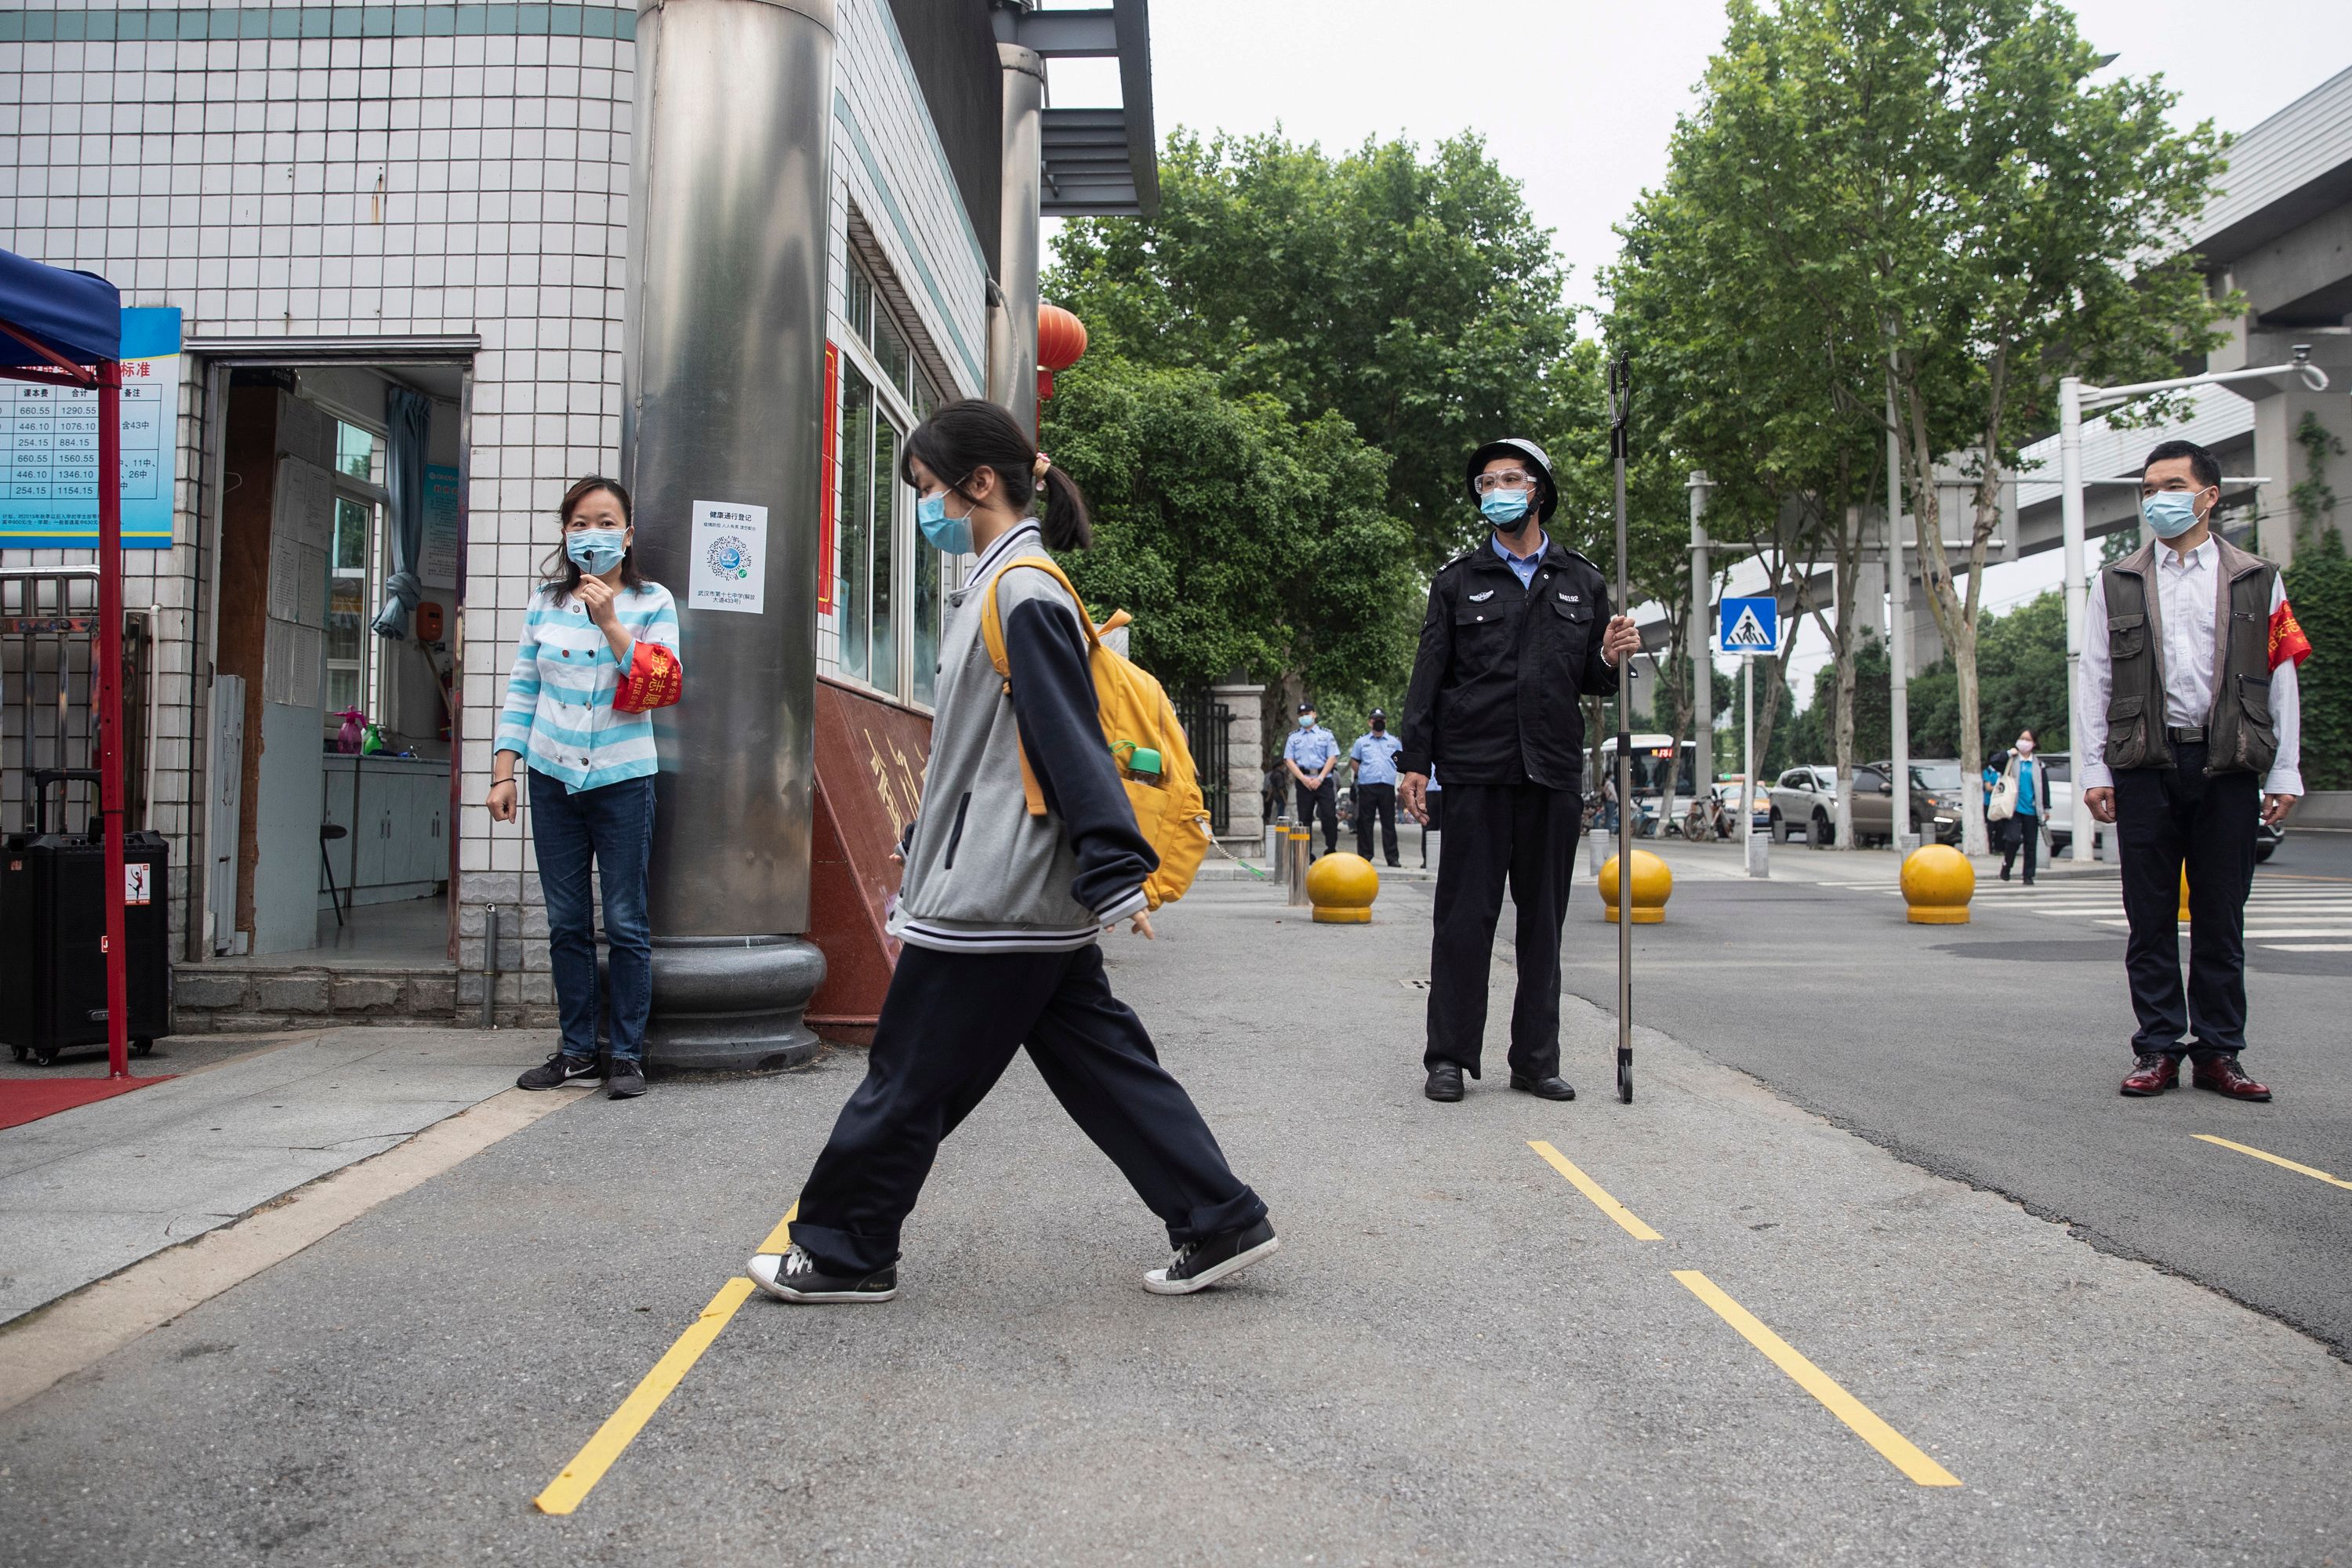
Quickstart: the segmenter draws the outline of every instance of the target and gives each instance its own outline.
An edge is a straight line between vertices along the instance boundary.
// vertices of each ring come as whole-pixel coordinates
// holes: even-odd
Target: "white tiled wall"
[[[100,271],[121,286],[126,303],[182,307],[187,336],[476,334],[461,766],[468,782],[488,778],[495,721],[525,602],[549,543],[549,515],[571,478],[618,467],[623,295],[634,43],[605,37],[490,36],[173,42],[0,43],[0,246],[47,263]],[[985,268],[884,0],[841,0],[833,155],[832,299],[837,338],[849,204],[863,213],[907,294],[926,354],[952,396],[981,392],[985,352]],[[179,542],[170,552],[131,552],[127,603],[164,605],[158,825],[174,836],[174,863],[186,867],[195,650],[193,635],[203,416],[194,360],[180,415]],[[460,823],[461,899],[468,904],[537,900],[526,837],[469,805]],[[91,552],[5,552],[5,564],[90,560]],[[479,967],[479,936],[471,934],[462,963]]]

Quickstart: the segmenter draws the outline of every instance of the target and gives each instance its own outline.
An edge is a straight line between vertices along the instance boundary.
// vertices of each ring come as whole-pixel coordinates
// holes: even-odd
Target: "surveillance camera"
[[[2325,370],[2317,365],[2304,363],[2298,367],[2302,377],[2307,387],[2314,392],[2324,392],[2329,387],[2329,379]]]

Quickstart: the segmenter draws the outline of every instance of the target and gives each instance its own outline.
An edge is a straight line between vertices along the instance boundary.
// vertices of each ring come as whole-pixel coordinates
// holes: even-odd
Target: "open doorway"
[[[453,964],[449,889],[454,875],[467,361],[441,363],[247,363],[215,367],[209,382],[218,424],[216,597],[207,771],[205,949],[215,965],[436,971]],[[412,589],[415,602],[401,615],[394,588]],[[403,635],[379,635],[380,616]]]

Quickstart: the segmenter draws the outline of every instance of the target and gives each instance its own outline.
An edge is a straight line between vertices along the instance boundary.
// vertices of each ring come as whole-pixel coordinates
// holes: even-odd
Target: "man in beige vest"
[[[2084,625],[2080,784],[2093,816],[2116,825],[2129,935],[2126,963],[2138,1028],[2132,1042],[2137,1063],[2120,1085],[2124,1095],[2155,1096],[2179,1084],[2180,1055],[2192,1058],[2195,1085],[2239,1100],[2269,1100],[2273,1093],[2241,1069],[2247,1009],[2243,973],[2243,911],[2254,872],[2256,821],[2281,822],[2301,793],[2296,664],[2309,650],[2288,609],[2277,568],[2216,536],[2210,526],[2221,477],[2217,460],[2195,443],[2169,440],[2150,452],[2142,473],[2142,518],[2152,539],[2101,573],[2092,588]],[[2184,867],[2189,889],[2190,952],[2186,996],[2179,966],[2177,903]]]

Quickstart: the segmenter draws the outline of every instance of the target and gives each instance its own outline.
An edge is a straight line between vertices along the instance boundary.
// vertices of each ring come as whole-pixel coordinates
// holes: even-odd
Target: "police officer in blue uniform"
[[[1285,766],[1296,784],[1297,821],[1309,826],[1319,814],[1326,854],[1336,851],[1338,837],[1336,803],[1337,786],[1331,776],[1339,753],[1334,735],[1318,723],[1315,706],[1310,702],[1299,703],[1297,726],[1286,740],[1284,751]]]
[[[1379,816],[1385,862],[1390,867],[1401,867],[1395,820],[1396,757],[1402,744],[1388,732],[1385,712],[1376,707],[1370,715],[1370,731],[1354,742],[1349,753],[1353,772],[1357,853],[1368,860],[1372,855],[1374,815]]]
[[[1429,773],[1442,763],[1447,811],[1436,894],[1424,1065],[1428,1098],[1445,1102],[1464,1098],[1463,1075],[1479,1076],[1494,929],[1507,883],[1517,910],[1517,984],[1508,1057],[1511,1088],[1549,1100],[1572,1100],[1576,1091],[1559,1073],[1559,944],[1581,816],[1582,696],[1616,690],[1616,666],[1640,647],[1633,619],[1612,613],[1602,573],[1584,557],[1549,539],[1543,526],[1557,508],[1557,489],[1546,454],[1531,441],[1508,439],[1485,445],[1469,459],[1467,490],[1494,532],[1482,544],[1442,567],[1433,581],[1403,714],[1400,803],[1426,825]]]

